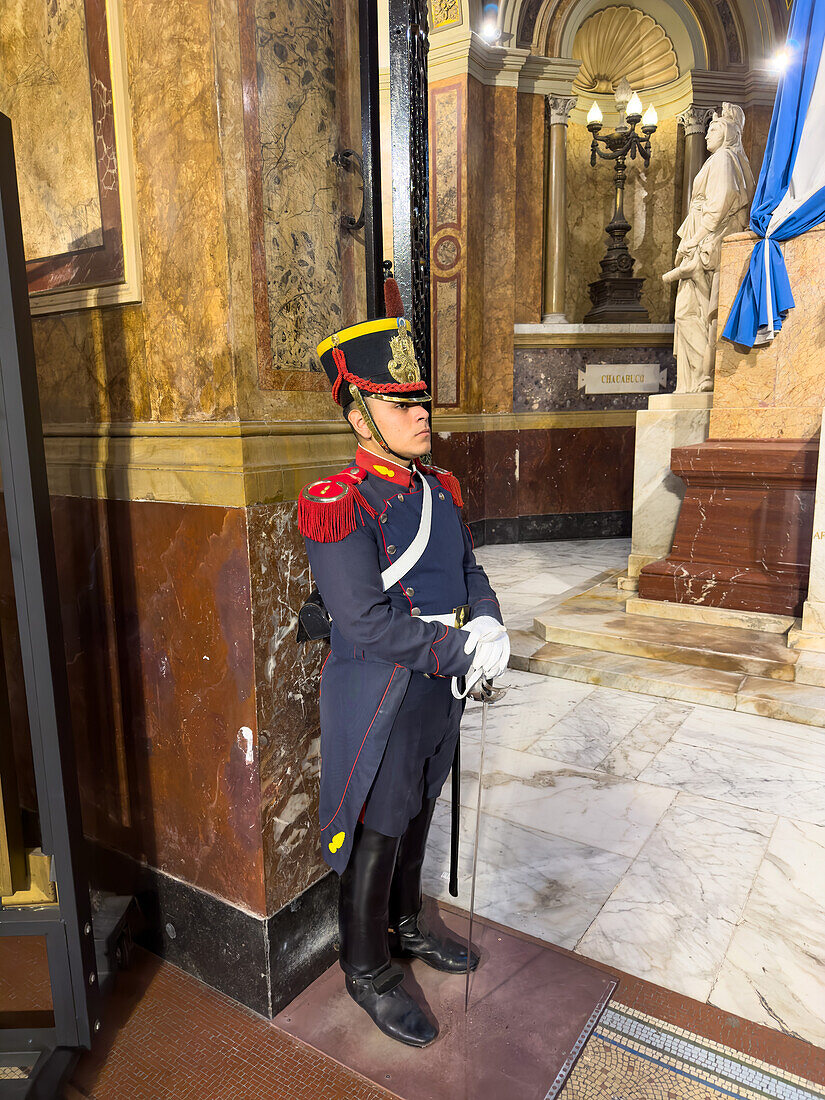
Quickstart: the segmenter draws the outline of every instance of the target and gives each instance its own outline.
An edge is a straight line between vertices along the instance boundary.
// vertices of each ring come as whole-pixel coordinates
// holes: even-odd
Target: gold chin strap
[[[358,388],[354,383],[349,383],[349,390],[350,395],[364,419],[374,439],[388,454],[401,461],[407,461],[407,459],[393,451],[385,441],[369,411],[363,396]],[[431,458],[428,454],[421,460],[431,465]]]

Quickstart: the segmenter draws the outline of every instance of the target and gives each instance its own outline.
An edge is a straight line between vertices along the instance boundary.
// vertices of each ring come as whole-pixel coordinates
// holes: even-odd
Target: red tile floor
[[[95,1047],[78,1064],[65,1099],[69,1100],[213,1100],[390,1100],[391,1095],[285,1034],[266,1021],[174,967],[138,949],[132,969],[121,976]]]
[[[392,1094],[325,1057],[170,964],[137,949],[131,971],[120,975],[92,1051],[81,1058],[65,1097],[70,1100],[343,1100],[392,1100]],[[744,1021],[721,1011],[595,963],[595,967],[617,977],[620,983],[614,1001],[825,1086],[825,1051],[790,1036]],[[31,987],[32,960],[19,951],[13,959],[7,953],[0,968],[0,1022],[9,1026],[13,1013],[44,1009],[43,989]],[[26,988],[25,1004],[20,1000],[19,989]],[[15,971],[30,980],[18,981]]]
[[[66,1094],[67,1100],[338,1100],[392,1100],[393,1094],[334,1062],[175,967],[137,949],[132,969],[120,977],[92,1051],[81,1058]],[[591,964],[620,981],[613,1001],[725,1046],[825,1087],[825,1051],[790,1035],[781,1034],[598,964]],[[35,941],[14,944],[0,943],[0,1026],[10,1026],[24,1013],[35,1026],[48,1004],[47,986],[36,979],[43,947]],[[603,1095],[599,1088],[586,1097]],[[574,1089],[571,1096],[585,1095]]]
[[[72,1100],[248,1100],[390,1100],[393,1095],[287,1035],[273,1025],[175,968],[144,952],[136,950],[133,970],[121,976],[102,1030],[92,1051],[81,1059],[66,1097]],[[825,1086],[825,1052],[802,1041],[754,1024],[602,966],[621,981],[614,1001],[723,1044]]]

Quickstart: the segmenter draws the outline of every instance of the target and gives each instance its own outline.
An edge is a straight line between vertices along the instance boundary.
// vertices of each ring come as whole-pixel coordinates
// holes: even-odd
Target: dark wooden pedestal
[[[583,319],[585,323],[625,323],[648,324],[650,319],[648,311],[641,303],[641,294],[645,279],[609,274],[589,284],[589,292],[593,306]],[[632,259],[629,264],[632,271]]]
[[[672,551],[667,557],[642,568],[639,580],[639,596],[646,599],[800,616],[808,585],[819,441],[787,440],[736,440],[710,442],[672,450],[671,469],[687,486],[677,525]]]

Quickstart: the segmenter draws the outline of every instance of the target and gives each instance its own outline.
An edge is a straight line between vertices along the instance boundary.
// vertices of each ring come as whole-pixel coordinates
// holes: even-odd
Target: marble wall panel
[[[484,114],[487,89],[472,77],[467,77],[467,121],[464,138],[467,155],[467,267],[466,308],[463,326],[466,369],[466,396],[462,404],[463,411],[480,412],[483,402],[483,381],[480,364],[485,353],[485,287],[484,283],[487,162],[485,158]]]
[[[224,219],[226,227],[231,321],[226,332],[234,365],[237,413],[240,419],[265,419],[255,407],[255,398],[259,393],[259,351],[269,351],[269,332],[262,233],[252,234],[253,210],[258,214],[261,208],[260,155],[255,159],[251,154],[246,125],[246,111],[256,87],[255,73],[254,22],[248,12],[249,0],[211,0],[215,66],[215,86],[224,191]]]
[[[102,228],[84,0],[66,0],[58,5],[43,4],[40,0],[7,0],[0,8],[0,111],[12,119],[21,210],[27,260],[53,256],[81,247],[96,247],[102,243]]]
[[[146,311],[141,305],[96,310],[82,310],[33,319],[32,325],[40,393],[41,415],[45,423],[91,424],[103,421],[152,420],[155,409],[155,387],[147,358],[145,329]]]
[[[519,449],[518,514],[525,515],[631,510],[632,502],[632,488],[635,432],[633,427],[585,428],[570,429],[528,430],[519,431]]]
[[[520,451],[519,446],[520,431],[501,431],[483,433],[484,456],[485,495],[483,516],[490,519],[513,516],[513,504],[518,501]]]
[[[298,0],[288,5],[274,5],[264,0],[254,4],[258,110],[262,166],[263,226],[273,370],[318,371],[313,349],[322,337],[343,326],[342,272],[339,169],[330,160],[339,147],[339,128],[336,115],[336,79],[332,0]],[[261,378],[262,386],[277,384],[267,376]]]
[[[302,363],[295,394],[261,391],[258,378],[244,123],[244,79],[238,27],[253,0],[239,7],[228,0],[175,0],[171,3],[124,1],[130,103],[134,135],[138,223],[144,271],[144,299],[141,305],[42,317],[34,321],[40,391],[46,421],[89,424],[102,420],[219,420],[233,417],[323,419],[332,415],[325,379]],[[280,123],[300,103],[304,127],[317,123],[310,157],[293,127],[280,132],[287,142],[279,154],[277,125],[268,148],[278,169],[299,171],[300,180],[287,175],[287,188],[267,176],[275,197],[292,196],[293,208],[281,211],[280,224],[295,227],[302,218],[337,236],[332,193],[349,193],[328,163],[332,144],[337,123],[318,108],[318,95],[334,96],[326,51],[333,21],[327,10],[316,27],[316,11],[281,13],[285,21],[298,20],[300,33],[283,30],[290,42],[290,64],[281,67],[279,41],[267,8],[263,16],[267,73],[277,68]],[[360,298],[343,290],[344,270],[319,248],[308,246],[298,230],[285,246],[295,262],[287,271],[283,254],[281,274],[305,278],[312,248],[322,292],[314,294],[314,308],[343,293],[351,315]],[[334,77],[357,87],[357,66],[347,65],[347,36],[343,33]],[[315,319],[303,338],[307,348],[328,331],[326,318]],[[300,83],[312,69],[314,84]],[[310,191],[318,193],[308,205],[303,200]],[[349,252],[363,246],[353,240]],[[26,41],[37,38],[30,27]]]
[[[680,223],[682,170],[678,125],[674,118],[662,121],[652,139],[652,158],[646,169],[640,161],[629,161],[624,202],[625,214],[632,227],[627,239],[632,254],[636,260],[635,275],[646,280],[642,293],[642,302],[648,310],[651,323],[668,323],[673,317],[674,289],[661,283],[661,275],[671,268],[677,242],[675,232]],[[599,261],[605,253],[607,238],[603,231],[612,214],[614,172],[610,162],[599,161],[594,169],[590,164],[591,136],[584,125],[569,123],[568,128],[568,259],[567,310],[570,321],[581,322],[591,306],[587,285],[601,276]]]
[[[223,419],[235,413],[235,399],[231,349],[226,337],[229,318],[228,262],[223,181],[216,98],[211,5],[207,0],[125,0],[125,22],[135,151],[138,215],[144,271],[144,337],[151,387],[152,419]]]
[[[434,459],[438,465],[453,471],[460,481],[465,502],[465,521],[518,516],[626,510],[631,508],[635,433],[633,426],[615,427],[585,427],[572,429],[528,429],[504,431],[437,433],[433,442]]]
[[[821,410],[825,403],[825,371],[821,365],[825,342],[825,315],[822,306],[825,277],[822,273],[821,256],[825,238],[825,229],[816,229],[784,244],[784,254],[795,302],[778,336],[768,345],[748,351],[721,338],[717,345],[714,398],[709,438],[813,438],[821,427]],[[723,327],[751,256],[753,237],[749,234],[738,234],[724,243],[720,276],[719,329]]]
[[[139,232],[144,272],[144,297],[141,306],[40,317],[34,323],[40,391],[46,420],[70,422],[135,416],[155,420],[224,419],[236,411],[231,350],[228,340],[229,300],[221,150],[217,122],[211,6],[208,0],[123,0],[135,158]]]
[[[542,306],[544,209],[545,125],[544,95],[519,94],[517,98],[516,175],[515,276],[515,323],[537,323],[541,321]]]
[[[468,522],[485,517],[484,432],[436,432],[433,436],[432,445],[433,459],[438,466],[451,471],[456,475],[460,482],[464,503],[464,519]]]
[[[432,357],[434,400],[437,407],[456,407],[459,403],[459,358],[461,313],[460,308],[461,281],[459,276],[449,279],[442,279],[436,276],[432,280],[432,300],[433,324]]]
[[[641,347],[633,348],[516,348],[514,353],[513,412],[537,412],[618,409],[647,409],[648,394],[600,394],[586,395],[584,389],[578,389],[578,371],[583,370],[588,363],[626,364],[631,363],[657,363],[667,371],[667,381],[660,392],[673,392],[676,382],[676,362],[671,349]]]
[[[261,812],[268,912],[275,912],[326,872],[319,845],[318,799],[320,768],[319,673],[329,647],[321,642],[296,645],[297,611],[311,589],[311,578],[302,538],[297,527],[296,503],[248,508],[249,557],[253,586],[254,655],[260,754]]]
[[[327,397],[325,379],[302,370],[311,392],[262,394],[258,385],[249,265],[250,254],[237,9],[223,1],[136,5],[127,0],[125,16],[136,161],[139,226],[144,265],[144,302],[139,306],[41,318],[34,321],[44,419],[55,422],[137,419],[223,419],[239,413],[253,417],[322,419],[334,414]],[[340,272],[328,278],[338,293],[344,281]],[[320,328],[314,324],[310,342],[314,344]],[[306,218],[316,217],[318,210],[307,210]],[[323,173],[330,169],[324,153]]]
[[[772,106],[758,105],[747,108],[743,137],[743,144],[753,172],[754,178],[758,179],[766,145],[773,110]]]
[[[482,411],[510,411],[512,407],[512,358],[515,303],[516,151],[516,116],[517,94],[514,88],[486,86],[484,90],[485,109],[484,122],[484,154],[486,165],[486,201],[475,213],[484,220],[484,291],[483,350],[478,366],[482,376]],[[482,121],[469,118],[468,126],[477,125]]]
[[[265,911],[261,832],[250,579],[244,510],[150,502],[126,502],[53,498],[52,507],[73,720],[86,835],[257,914]]]
[[[430,174],[432,354],[434,395],[436,407],[460,407],[463,397],[463,378],[465,371],[463,330],[466,306],[466,280],[467,274],[465,106],[466,102],[466,78],[433,83],[429,89],[431,170]]]
[[[461,149],[459,141],[460,130],[463,120],[461,116],[462,82],[451,81],[447,84],[436,84],[430,90],[430,106],[432,113],[432,127],[435,140],[432,150],[432,193],[433,203],[431,211],[432,224],[437,230],[450,224],[457,228],[461,219],[461,189],[460,166]]]

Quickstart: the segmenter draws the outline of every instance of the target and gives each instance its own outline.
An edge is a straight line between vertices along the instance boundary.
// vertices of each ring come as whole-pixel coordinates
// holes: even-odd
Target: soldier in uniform
[[[318,355],[358,442],[354,463],[333,477],[303,488],[299,500],[299,521],[314,578],[331,620],[331,648],[321,675],[321,840],[325,859],[340,875],[340,959],[348,992],[386,1034],[412,1046],[426,1046],[438,1032],[402,983],[404,974],[391,957],[418,958],[439,970],[458,973],[477,967],[478,958],[456,942],[436,937],[421,920],[421,871],[433,807],[453,762],[466,690],[482,677],[489,682],[505,670],[509,657],[509,643],[496,596],[474,556],[470,530],[461,519],[461,491],[454,475],[421,461],[430,452],[429,395],[417,365],[408,321],[393,317],[363,323],[336,333],[319,346]],[[467,622],[458,626],[457,609],[463,609]]]

